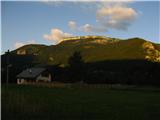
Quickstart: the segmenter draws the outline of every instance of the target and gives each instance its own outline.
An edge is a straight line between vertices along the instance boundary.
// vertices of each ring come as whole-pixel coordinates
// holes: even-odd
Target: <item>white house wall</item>
[[[38,76],[36,80],[38,83],[38,81],[51,82],[51,76],[50,73],[48,77],[45,77],[41,75]]]
[[[24,84],[31,83],[31,81],[33,82],[37,82],[41,81],[46,82],[51,82],[51,74],[49,74],[48,77],[43,77],[45,76],[39,75],[35,80],[28,80],[21,78],[23,79],[18,78],[17,80],[17,84]]]
[[[17,84],[24,84],[28,82],[24,79],[17,79]]]

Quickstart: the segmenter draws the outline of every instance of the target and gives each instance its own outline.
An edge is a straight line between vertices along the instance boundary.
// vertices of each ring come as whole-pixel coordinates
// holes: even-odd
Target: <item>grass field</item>
[[[36,86],[27,86],[9,85],[7,89],[6,86],[2,85],[1,94],[2,120],[160,120],[160,89],[117,89],[89,87],[58,87]]]

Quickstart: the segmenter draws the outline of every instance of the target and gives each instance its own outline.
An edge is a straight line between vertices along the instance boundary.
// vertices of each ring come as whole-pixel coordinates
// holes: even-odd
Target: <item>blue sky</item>
[[[103,35],[113,37],[123,38],[140,37],[153,42],[160,43],[159,32],[160,26],[159,22],[160,2],[156,1],[142,2],[138,2],[119,3],[115,2],[111,4],[110,3],[92,2],[30,2],[19,2],[21,1],[8,2],[6,1],[1,3],[2,29],[2,53],[8,49],[12,50],[23,45],[32,43],[41,44],[48,44],[46,45],[56,44],[60,42],[60,38],[64,37],[82,35]],[[119,14],[116,14],[118,10]]]

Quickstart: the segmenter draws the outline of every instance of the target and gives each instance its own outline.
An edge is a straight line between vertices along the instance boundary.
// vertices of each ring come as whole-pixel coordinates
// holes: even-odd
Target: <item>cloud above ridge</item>
[[[94,13],[95,17],[94,19],[95,23],[91,25],[89,21],[83,24],[79,24],[77,21],[73,21],[73,20],[68,21],[68,27],[73,31],[84,32],[89,33],[93,33],[106,32],[110,30],[110,29],[121,30],[127,30],[131,24],[135,21],[138,15],[138,12],[133,8],[128,5],[134,1],[130,0],[124,0],[120,1],[114,0],[104,0],[96,1],[92,0],[94,1],[74,1],[73,4],[77,4],[81,6],[84,5],[85,9],[86,10],[91,8],[92,6],[94,9]],[[50,34],[44,34],[43,37],[46,40],[52,41],[55,44],[57,44],[64,40],[63,39],[63,38],[70,37],[74,36],[73,35],[62,30],[58,28],[52,28]],[[79,3],[83,3],[84,4],[79,4]]]
[[[77,23],[74,21],[70,21],[69,20],[68,25],[71,30],[76,30],[77,28]]]
[[[122,1],[105,1],[97,2],[97,8],[95,13],[96,17],[95,19],[96,23],[95,25],[94,25],[87,23],[83,25],[79,26],[77,26],[77,22],[75,21],[69,21],[68,25],[71,30],[76,30],[86,32],[105,32],[109,30],[110,29],[123,30],[127,30],[128,28],[136,19],[138,15],[137,11],[133,8],[127,5],[133,2],[131,1],[133,0],[126,0]]]
[[[44,34],[43,37],[44,39],[52,41],[55,43],[59,43],[59,42],[63,41],[63,38],[74,36],[72,34],[66,33],[61,30],[57,28],[53,28],[55,29],[51,29],[51,33],[49,34]]]
[[[126,6],[118,5],[114,5],[116,6],[107,7],[103,7],[97,10],[96,16],[96,20],[101,24],[104,26],[108,27],[109,28],[119,29],[122,30],[126,30],[129,26],[135,19],[138,14],[134,9]]]

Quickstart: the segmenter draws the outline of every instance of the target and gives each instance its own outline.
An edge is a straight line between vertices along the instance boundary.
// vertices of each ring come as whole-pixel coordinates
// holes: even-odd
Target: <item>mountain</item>
[[[26,45],[15,50],[10,53],[17,54],[29,54],[29,55],[33,54],[37,54],[43,49],[47,47],[46,45],[34,44],[30,44]]]
[[[66,38],[60,43],[56,45],[47,46],[45,45],[36,45],[30,44],[32,45],[26,45],[11,52],[14,54],[18,54],[22,55],[31,54],[37,56],[35,57],[36,59],[35,60],[41,63],[54,64],[60,64],[63,66],[67,65],[69,57],[76,51],[80,51],[83,59],[86,62],[95,62],[109,60],[117,60],[144,59],[152,59],[157,62],[160,58],[160,44],[153,43],[140,38],[133,38],[124,40],[116,38],[112,38],[100,36],[77,36],[79,37],[74,37]],[[153,51],[150,54],[149,51]]]

